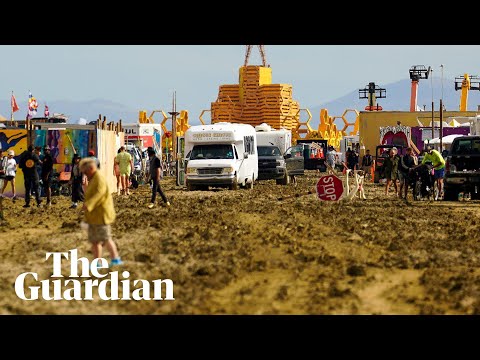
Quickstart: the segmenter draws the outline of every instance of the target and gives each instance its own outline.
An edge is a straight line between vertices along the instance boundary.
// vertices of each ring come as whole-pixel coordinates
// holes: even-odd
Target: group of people
[[[15,180],[18,167],[22,170],[24,175],[25,197],[25,208],[30,207],[30,199],[34,194],[38,207],[41,207],[42,201],[41,199],[42,191],[40,184],[42,184],[47,200],[47,205],[51,205],[51,186],[53,167],[53,159],[50,153],[50,149],[47,145],[43,148],[45,154],[41,155],[41,147],[34,147],[31,145],[20,155],[18,165],[14,157],[16,152],[9,150],[7,156],[3,156],[2,150],[0,150],[0,177],[3,181],[0,194],[2,197],[9,183],[11,184],[12,192],[12,200],[15,201],[17,197],[16,195]]]
[[[384,171],[386,179],[385,195],[389,195],[389,190],[392,183],[394,185],[396,196],[407,200],[408,189],[411,172],[420,166],[430,163],[432,164],[434,173],[434,178],[437,183],[440,199],[443,195],[443,180],[445,168],[445,160],[441,154],[431,146],[427,146],[422,162],[419,165],[418,159],[411,147],[408,147],[404,156],[399,156],[397,148],[393,147],[389,152],[389,156],[384,159]],[[398,180],[400,187],[397,186],[397,180]]]
[[[72,208],[77,208],[78,202],[83,201],[83,209],[85,213],[85,221],[88,225],[88,238],[92,246],[92,252],[95,258],[102,257],[103,245],[109,251],[111,259],[110,266],[123,264],[117,248],[112,238],[111,225],[116,217],[112,194],[104,176],[98,171],[100,164],[93,151],[89,151],[89,156],[82,159],[76,152],[73,157],[70,180],[72,188]],[[15,179],[18,168],[23,171],[25,182],[25,207],[30,207],[30,198],[33,193],[39,207],[41,206],[41,190],[39,184],[41,178],[47,200],[47,206],[51,204],[51,187],[53,167],[54,162],[48,146],[43,147],[44,154],[41,154],[41,148],[34,148],[31,144],[27,150],[20,155],[18,165],[14,157],[14,150],[9,150],[6,156],[0,151],[0,180],[5,184],[0,184],[1,194],[11,183],[14,201],[16,199],[15,184]],[[114,173],[117,178],[117,194],[129,195],[129,177],[133,169],[133,159],[123,145],[118,151],[114,164]],[[159,193],[166,206],[171,205],[162,189],[160,183],[162,176],[162,165],[153,148],[147,148],[149,163],[147,172],[152,188],[151,200],[148,208],[153,209],[155,205],[157,193]]]
[[[14,150],[8,150],[6,155],[0,148],[0,195],[2,196],[10,183],[12,191],[12,201],[17,200],[15,180],[18,168],[22,170],[24,175],[25,197],[25,208],[30,207],[31,197],[34,196],[38,207],[42,207],[42,195],[46,196],[46,205],[51,206],[53,168],[54,162],[48,146],[43,147],[43,154],[41,153],[42,147],[29,145],[26,151],[21,154],[17,163]],[[118,151],[114,161],[113,172],[117,179],[117,194],[130,195],[130,182],[129,178],[134,168],[132,156],[123,145]],[[85,201],[85,195],[88,185],[88,177],[81,169],[80,165],[82,158],[76,151],[72,160],[69,184],[71,188],[71,197],[72,203],[71,208],[77,208],[79,203]],[[151,202],[147,207],[154,208],[157,194],[158,192],[166,206],[171,206],[161,187],[160,181],[163,176],[161,160],[157,157],[153,148],[149,147],[147,151],[149,162],[146,173],[147,179],[152,186]],[[94,159],[98,170],[100,167],[100,163],[93,150],[89,150],[88,157]]]
[[[117,152],[117,156],[115,158],[113,168],[113,172],[117,180],[117,195],[125,194],[126,195],[130,195],[129,186],[130,182],[129,177],[134,169],[134,164],[132,156],[126,149],[125,146],[121,146]],[[161,159],[157,157],[153,147],[148,147],[147,151],[148,159],[148,165],[146,169],[146,180],[152,185],[152,192],[151,201],[147,208],[152,209],[155,205],[157,193],[159,193],[166,206],[170,206],[170,204],[160,185],[160,181],[163,176],[162,164]]]
[[[362,159],[361,165],[359,162],[359,156],[358,151],[354,149],[348,148],[345,154],[345,162],[344,166],[348,169],[354,170],[358,170],[359,168],[365,172],[365,176],[368,177],[370,176],[371,168],[373,165],[373,158],[371,154],[370,155],[370,150],[366,150],[366,152]],[[328,146],[326,154],[326,161],[328,165],[331,169],[335,169],[336,164],[339,162],[339,153],[336,152],[333,146]]]

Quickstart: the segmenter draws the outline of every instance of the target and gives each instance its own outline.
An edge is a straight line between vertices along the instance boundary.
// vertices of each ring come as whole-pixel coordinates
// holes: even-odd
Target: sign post
[[[333,175],[328,175],[320,178],[316,185],[316,189],[318,198],[322,201],[336,201],[340,200],[344,190],[342,181],[337,176]]]

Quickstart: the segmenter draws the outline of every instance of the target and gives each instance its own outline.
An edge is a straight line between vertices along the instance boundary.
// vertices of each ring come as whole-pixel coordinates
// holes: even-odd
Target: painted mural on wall
[[[162,138],[161,131],[157,129],[154,129],[154,133],[153,140],[154,148],[158,156],[161,158],[162,154],[162,142],[161,144]]]
[[[34,146],[39,146],[43,148],[46,145],[50,147],[52,156],[54,160],[54,167],[57,172],[66,171],[70,171],[74,153],[74,149],[82,158],[88,156],[88,151],[91,149],[96,149],[95,138],[95,132],[90,130],[65,129],[67,130],[35,130],[33,135],[34,139],[33,140]]]
[[[398,125],[396,126],[388,126],[379,128],[380,134],[380,144],[387,144],[400,145],[405,148],[409,146],[409,140],[411,137],[411,127],[407,126]]]
[[[28,146],[27,137],[27,131],[22,129],[21,130],[15,129],[17,130],[4,129],[6,130],[0,130],[0,145],[6,156],[8,150],[12,150],[16,153],[14,157],[18,165],[21,154],[26,150]],[[24,180],[22,169],[18,169],[15,178],[16,196],[23,197],[25,193]],[[10,197],[13,196],[10,183],[4,194],[4,196]]]

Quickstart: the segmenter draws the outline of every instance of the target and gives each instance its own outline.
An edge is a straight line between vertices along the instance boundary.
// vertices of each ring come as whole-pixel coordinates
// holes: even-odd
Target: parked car
[[[480,136],[462,136],[454,139],[451,148],[449,155],[446,160],[444,183],[444,200],[457,201],[459,193],[470,193],[472,199],[480,199]]]

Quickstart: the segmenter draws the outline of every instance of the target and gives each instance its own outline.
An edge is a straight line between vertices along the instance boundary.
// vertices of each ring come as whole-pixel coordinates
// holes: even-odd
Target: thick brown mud
[[[319,175],[314,172],[299,178],[297,187],[276,185],[274,181],[258,181],[252,190],[241,189],[237,191],[219,189],[189,192],[175,186],[174,180],[168,177],[162,184],[173,206],[166,208],[161,203],[153,210],[147,209],[151,190],[146,186],[139,187],[131,196],[114,196],[118,219],[113,226],[113,235],[125,264],[114,270],[130,271],[130,279],[173,279],[175,301],[104,301],[97,299],[90,301],[25,301],[18,298],[13,288],[17,275],[28,271],[38,273],[40,279],[47,279],[52,273],[51,261],[45,261],[45,253],[78,249],[79,255],[92,259],[89,243],[78,225],[82,217],[80,209],[69,209],[70,203],[67,197],[55,197],[53,207],[22,209],[23,199],[13,203],[8,199],[4,200],[6,220],[0,224],[0,313],[6,314],[480,314],[480,281],[479,202],[405,202],[392,196],[384,197],[382,185],[366,184],[366,201],[332,203],[319,201],[315,194],[304,195],[313,190]]]

